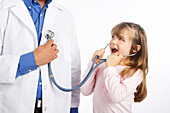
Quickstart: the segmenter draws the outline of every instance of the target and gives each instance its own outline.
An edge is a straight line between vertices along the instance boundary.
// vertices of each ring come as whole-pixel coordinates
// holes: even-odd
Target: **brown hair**
[[[131,55],[133,51],[133,49],[137,46],[135,45],[140,45],[141,47],[141,48],[136,54],[136,55],[129,57],[126,58],[129,59],[130,62],[126,63],[127,67],[121,72],[121,76],[123,77],[128,74],[130,74],[130,76],[134,76],[133,75],[138,69],[142,70],[143,74],[143,80],[138,86],[136,89],[134,101],[136,102],[140,102],[144,99],[145,99],[147,95],[146,80],[146,76],[148,72],[148,54],[147,39],[146,34],[144,30],[141,26],[134,23],[126,22],[122,22],[114,27],[111,32],[112,35],[117,35],[118,37],[120,33],[124,30],[128,30],[129,32],[130,37],[132,41],[132,46],[130,52]]]

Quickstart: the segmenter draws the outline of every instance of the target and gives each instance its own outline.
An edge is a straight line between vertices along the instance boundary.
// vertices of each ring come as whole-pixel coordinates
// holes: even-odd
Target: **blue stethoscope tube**
[[[64,88],[58,85],[55,80],[51,67],[51,63],[52,62],[48,63],[49,74],[52,81],[55,85],[57,87],[61,90],[67,92],[73,91],[80,88],[88,79],[92,73],[98,66],[106,61],[106,59],[100,59],[101,62],[100,62],[94,66],[95,62],[99,56],[96,56],[90,69],[90,70],[87,75],[81,83],[75,87],[71,89]]]

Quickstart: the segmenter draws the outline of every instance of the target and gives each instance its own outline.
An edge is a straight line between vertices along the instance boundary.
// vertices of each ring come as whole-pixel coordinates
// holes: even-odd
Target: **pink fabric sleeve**
[[[97,72],[99,68],[100,67],[97,67],[90,76],[89,78],[86,82],[81,88],[81,91],[84,96],[87,96],[93,93],[95,85],[95,81],[96,81],[95,77]],[[85,72],[85,73],[82,78],[82,80],[86,77],[90,69],[93,62],[91,60],[88,65],[88,67]],[[94,65],[95,67],[95,64]]]
[[[106,76],[105,80],[105,84],[106,88],[108,91],[110,97],[113,102],[119,102],[126,98],[126,97],[130,95],[130,94],[135,92],[138,85],[142,82],[143,78],[143,75],[141,71],[139,70],[136,72],[135,73],[132,77],[128,78],[124,79],[126,80],[121,81],[120,75],[117,73],[115,67],[109,67],[104,70],[105,77]]]

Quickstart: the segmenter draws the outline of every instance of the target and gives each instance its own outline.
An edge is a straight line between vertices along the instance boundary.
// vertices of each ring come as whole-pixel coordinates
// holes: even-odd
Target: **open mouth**
[[[118,49],[114,48],[111,48],[112,53],[114,53],[118,52]]]

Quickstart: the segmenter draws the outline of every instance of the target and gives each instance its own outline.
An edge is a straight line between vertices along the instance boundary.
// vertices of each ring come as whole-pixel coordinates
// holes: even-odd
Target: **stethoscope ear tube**
[[[80,84],[75,87],[71,89],[64,88],[58,85],[55,80],[51,67],[51,62],[49,63],[48,64],[49,73],[51,80],[57,88],[58,88],[63,91],[68,92],[73,91],[80,88],[83,84],[84,86],[84,84],[88,79],[92,73],[98,66],[106,61],[106,59],[99,59],[102,61],[97,64],[96,64],[95,68],[94,65],[96,61],[99,56],[96,56],[90,69],[90,70],[86,76]]]

